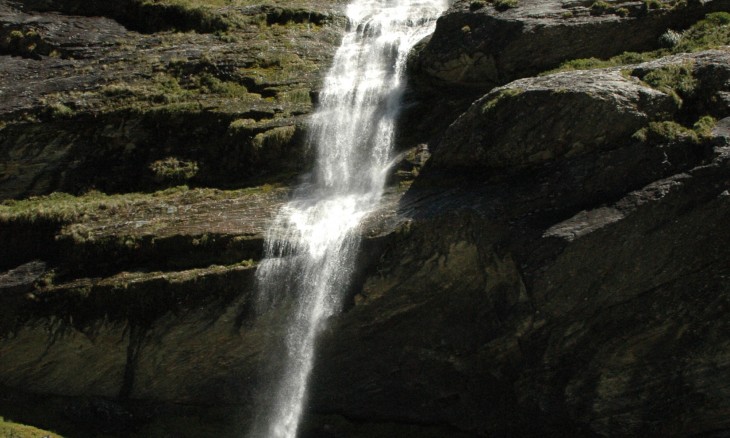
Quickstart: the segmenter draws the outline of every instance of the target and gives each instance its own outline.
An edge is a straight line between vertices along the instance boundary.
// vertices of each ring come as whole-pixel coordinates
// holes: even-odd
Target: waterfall
[[[316,339],[327,318],[338,312],[343,294],[348,288],[360,239],[357,229],[362,219],[376,208],[381,198],[389,165],[396,120],[404,87],[404,72],[408,51],[420,40],[432,32],[437,18],[448,7],[448,0],[354,0],[347,8],[349,26],[324,82],[319,107],[311,119],[308,142],[316,149],[316,161],[311,182],[304,184],[296,191],[292,201],[282,207],[268,232],[264,258],[257,271],[260,309],[278,307],[277,311],[287,311],[286,352],[283,357],[284,371],[270,389],[273,399],[251,434],[255,437],[295,438],[306,395],[307,383],[313,364]]]

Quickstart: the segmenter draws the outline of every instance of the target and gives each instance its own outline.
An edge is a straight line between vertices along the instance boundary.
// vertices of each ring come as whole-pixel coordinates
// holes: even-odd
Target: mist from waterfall
[[[416,43],[433,31],[436,20],[448,5],[448,0],[354,0],[347,8],[349,26],[324,82],[319,107],[311,119],[309,130],[309,144],[316,149],[316,161],[311,183],[304,184],[296,191],[293,200],[282,207],[267,234],[265,256],[257,271],[259,290],[259,309],[263,312],[274,307],[287,313],[286,344],[283,371],[270,391],[273,397],[251,433],[253,437],[295,438],[306,397],[307,382],[312,369],[317,335],[322,331],[326,319],[339,311],[343,295],[349,286],[360,239],[358,227],[362,219],[376,208],[382,195],[390,161],[396,121],[404,88],[404,71],[408,52]]]

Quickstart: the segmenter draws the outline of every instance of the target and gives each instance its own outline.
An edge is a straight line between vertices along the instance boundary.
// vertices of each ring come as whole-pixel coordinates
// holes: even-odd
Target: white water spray
[[[355,0],[348,7],[349,30],[336,54],[320,95],[320,106],[312,118],[309,141],[318,149],[313,183],[301,187],[293,200],[283,207],[268,232],[265,259],[257,270],[262,306],[277,306],[288,300],[293,303],[287,326],[285,368],[277,384],[271,406],[252,433],[255,437],[292,438],[296,436],[306,394],[307,383],[313,364],[315,341],[327,318],[339,310],[342,296],[348,287],[359,243],[357,228],[361,220],[377,206],[382,195],[389,163],[397,116],[403,91],[403,77],[408,51],[419,41],[432,32],[437,18],[448,7],[448,0]]]

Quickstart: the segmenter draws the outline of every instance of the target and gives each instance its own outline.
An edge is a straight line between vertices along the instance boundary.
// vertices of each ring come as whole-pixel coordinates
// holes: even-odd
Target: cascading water
[[[268,233],[265,259],[258,269],[260,304],[265,307],[279,306],[288,308],[284,372],[278,380],[271,405],[252,433],[254,437],[295,438],[306,393],[307,381],[312,368],[316,338],[327,318],[339,310],[342,293],[348,288],[359,242],[358,223],[377,206],[382,194],[389,165],[396,120],[403,91],[403,75],[408,51],[420,40],[432,32],[437,18],[448,7],[448,0],[355,0],[348,7],[349,30],[335,56],[334,63],[325,80],[319,107],[311,121],[309,142],[317,148],[316,166],[312,182],[299,188],[293,200],[282,208]]]

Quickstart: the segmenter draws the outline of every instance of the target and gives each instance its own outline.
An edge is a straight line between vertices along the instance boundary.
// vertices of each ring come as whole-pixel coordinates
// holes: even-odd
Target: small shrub
[[[671,48],[677,46],[680,42],[682,38],[681,33],[669,29],[659,37],[659,43],[662,47]]]
[[[484,1],[480,0],[475,0],[470,3],[470,7],[468,8],[472,11],[475,11],[483,8],[487,5],[486,4]]]

